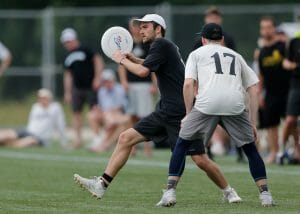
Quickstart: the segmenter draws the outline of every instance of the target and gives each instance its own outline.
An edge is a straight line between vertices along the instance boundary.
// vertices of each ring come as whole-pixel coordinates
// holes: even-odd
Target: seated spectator
[[[116,142],[118,137],[121,132],[130,126],[130,119],[129,115],[124,114],[124,109],[127,101],[124,90],[120,84],[116,83],[116,77],[114,71],[110,69],[104,69],[102,76],[102,85],[98,91],[97,98],[98,96],[98,105],[92,109],[88,116],[89,122],[92,129],[95,134],[93,142],[89,149],[90,151],[97,152],[103,152],[108,150],[112,144]],[[102,126],[103,130],[103,133],[100,132]]]
[[[60,137],[60,141],[62,145],[65,145],[66,141],[64,133],[65,133],[65,123],[64,114],[62,108],[60,104],[52,100],[53,97],[51,91],[43,88],[38,91],[37,96],[37,103],[33,104],[29,117],[28,124],[26,128],[17,130],[13,129],[0,130],[0,145],[8,146],[17,148],[21,148],[38,145],[43,146],[47,145],[51,142],[51,138],[55,130],[59,131]]]

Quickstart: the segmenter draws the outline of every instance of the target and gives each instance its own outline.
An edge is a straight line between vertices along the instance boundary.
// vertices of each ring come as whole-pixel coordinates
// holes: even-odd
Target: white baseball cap
[[[162,25],[162,28],[166,30],[167,27],[164,18],[157,14],[146,14],[143,18],[139,19],[134,19],[135,21],[142,22],[154,22],[160,25],[161,27]]]
[[[69,41],[76,40],[77,38],[77,34],[75,30],[71,28],[67,28],[62,31],[60,39],[61,43],[64,43]]]
[[[116,80],[116,78],[114,70],[110,69],[104,69],[102,73],[102,80],[105,81],[112,81]]]
[[[48,89],[44,88],[40,88],[42,89],[39,89],[37,94],[39,98],[40,97],[43,97],[51,99],[53,98],[52,92]]]

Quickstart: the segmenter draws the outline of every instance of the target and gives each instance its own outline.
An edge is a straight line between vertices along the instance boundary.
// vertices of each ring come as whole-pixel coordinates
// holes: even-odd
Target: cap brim
[[[150,22],[154,20],[145,19],[141,18],[143,19],[135,19],[132,21],[140,23],[141,22]]]

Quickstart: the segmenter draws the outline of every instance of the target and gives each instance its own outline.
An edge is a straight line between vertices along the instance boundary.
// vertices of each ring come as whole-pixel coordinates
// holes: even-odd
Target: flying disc
[[[119,26],[115,26],[106,30],[102,37],[101,42],[101,46],[104,53],[104,54],[110,58],[112,57],[112,54],[118,50],[122,52],[123,53],[127,53],[132,51],[133,45],[133,40],[131,34],[124,28]]]

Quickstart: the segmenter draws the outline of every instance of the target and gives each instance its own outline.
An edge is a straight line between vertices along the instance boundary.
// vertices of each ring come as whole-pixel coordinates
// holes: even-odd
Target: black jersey
[[[288,51],[288,59],[292,61],[297,63],[298,66],[297,67],[292,73],[291,79],[290,83],[291,83],[290,87],[300,89],[300,38],[295,38],[291,40],[290,43]]]
[[[138,43],[134,43],[132,53],[139,58],[144,59],[145,59],[146,56],[149,49],[149,44]],[[127,76],[128,82],[151,82],[151,75],[147,76],[146,78],[142,78],[128,71],[127,72]]]
[[[279,41],[268,47],[263,47],[260,49],[259,60],[259,65],[260,73],[263,77],[264,85],[267,93],[273,95],[287,95],[289,88],[290,72],[284,70],[282,66],[282,62],[285,56],[285,43]]]
[[[79,48],[72,51],[67,54],[64,60],[64,68],[70,71],[72,75],[73,79],[73,85],[75,88],[82,89],[90,89],[92,88],[92,84],[95,73],[94,72],[94,65],[93,58],[95,54],[96,53],[86,47],[80,46]]]
[[[163,112],[164,115],[177,116],[181,116],[185,115],[185,107],[183,97],[184,70],[184,64],[180,55],[178,47],[173,43],[163,38],[158,38],[153,41],[150,46],[149,52],[143,64],[145,67],[149,68],[151,72],[155,72],[157,79],[158,83],[158,87],[160,91],[161,97],[156,109],[159,111]]]

